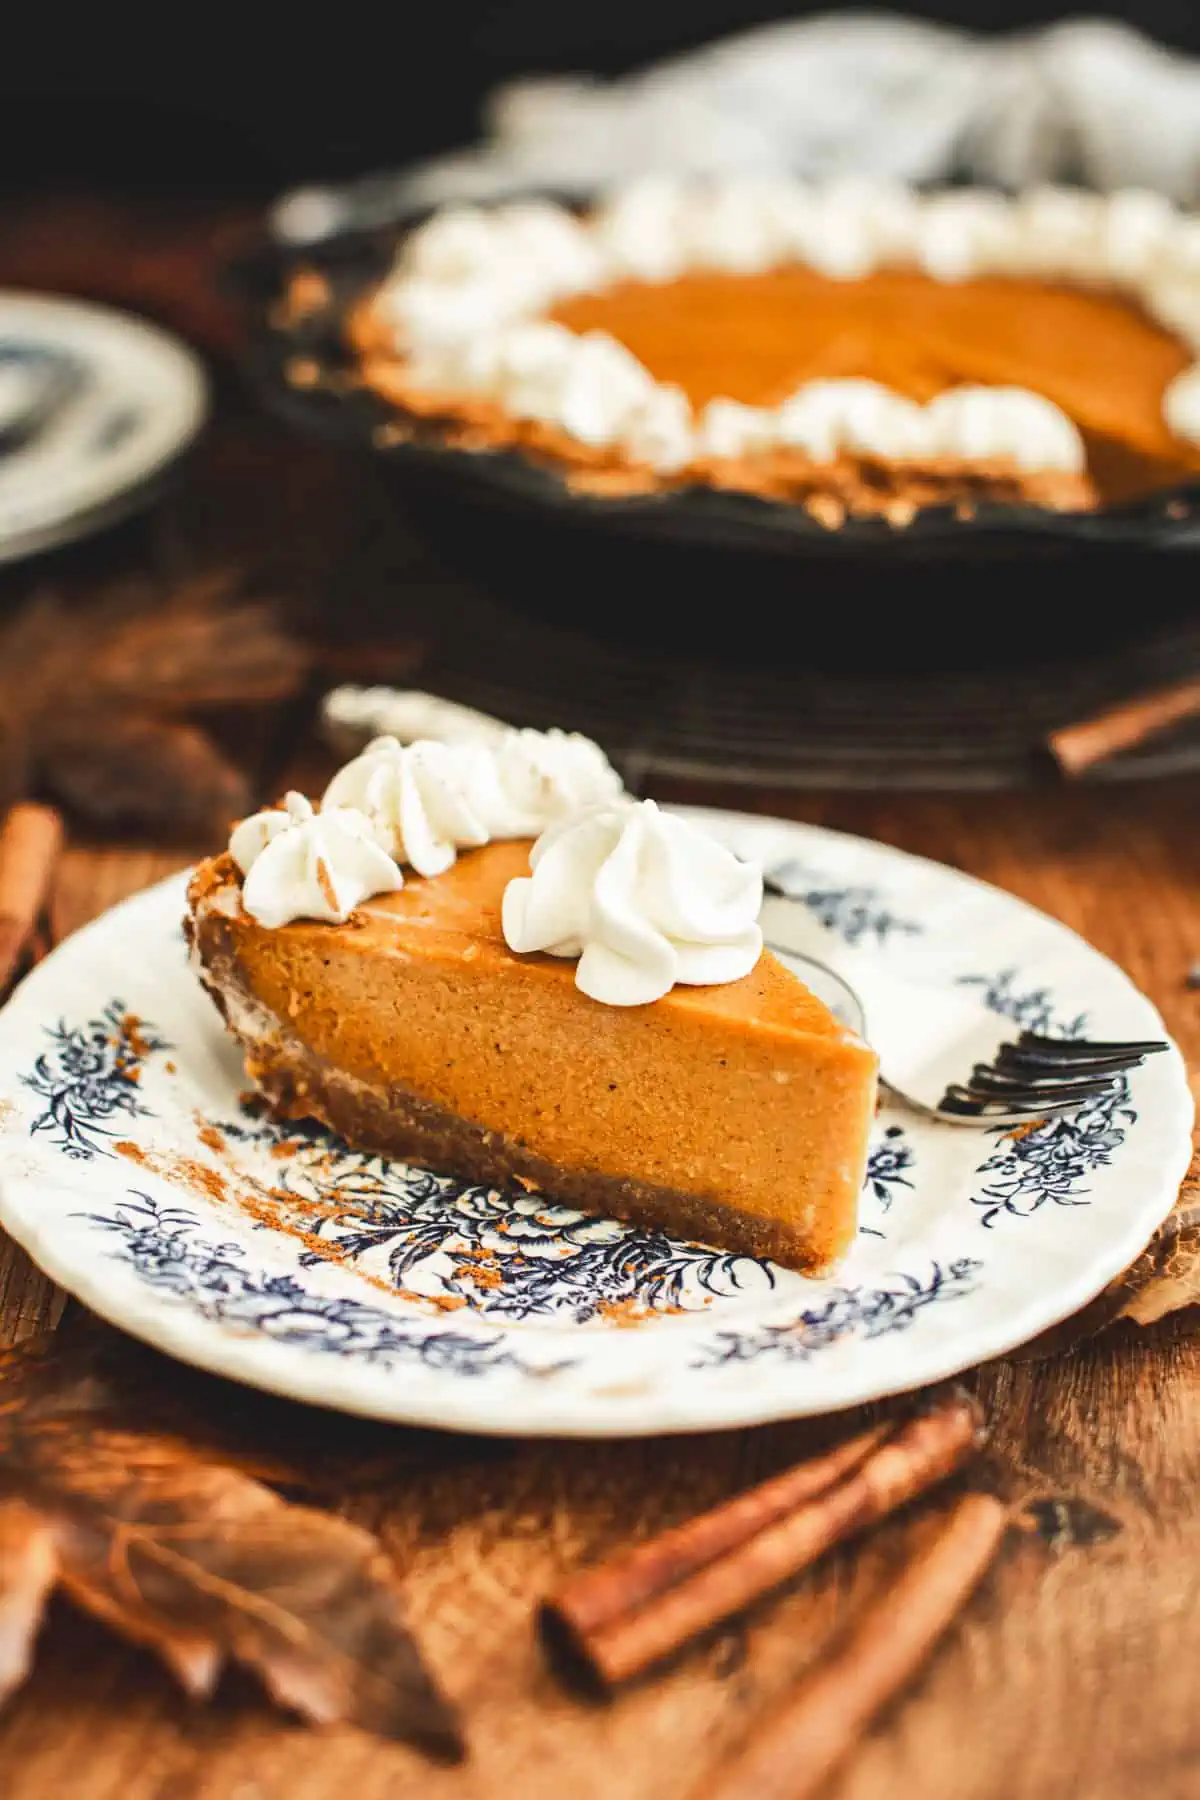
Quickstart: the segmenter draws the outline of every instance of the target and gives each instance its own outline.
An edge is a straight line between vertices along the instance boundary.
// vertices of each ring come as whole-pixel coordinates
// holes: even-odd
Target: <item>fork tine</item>
[[[1017,1049],[1030,1055],[1044,1056],[1048,1061],[1067,1062],[1099,1057],[1118,1056],[1139,1057],[1165,1051],[1170,1047],[1164,1040],[1110,1041],[1050,1038],[1025,1030],[1017,1039]]]
[[[1090,1088],[1104,1092],[1115,1086],[1123,1070],[1102,1069],[1095,1072],[1065,1069],[1056,1074],[1023,1075],[978,1062],[964,1085],[972,1089],[998,1094],[1034,1095],[1043,1094],[1049,1098]]]
[[[1009,1080],[980,1065],[966,1084],[959,1084],[961,1091],[975,1097],[1006,1100],[1071,1104],[1114,1092],[1117,1084],[1114,1077],[1071,1082],[1063,1080],[1043,1084]]]
[[[999,1121],[1010,1116],[1030,1117],[1036,1119],[1052,1117],[1075,1109],[1080,1099],[1066,1097],[1060,1092],[1022,1097],[1015,1095],[976,1095],[967,1087],[955,1085],[947,1089],[938,1106],[938,1111],[963,1117],[987,1117],[994,1114]]]
[[[992,1066],[998,1071],[1024,1076],[1032,1080],[1051,1080],[1100,1073],[1118,1073],[1143,1065],[1144,1056],[1131,1057],[1123,1053],[1086,1059],[1066,1060],[1047,1057],[1040,1052],[1028,1053],[1011,1043],[1000,1046]]]

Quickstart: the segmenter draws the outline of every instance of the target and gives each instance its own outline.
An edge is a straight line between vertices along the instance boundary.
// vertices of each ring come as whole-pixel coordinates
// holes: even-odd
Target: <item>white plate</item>
[[[420,1170],[348,1153],[317,1132],[287,1133],[243,1108],[240,1060],[184,961],[181,879],[172,879],[114,910],[69,941],[27,979],[0,1017],[0,1219],[48,1273],[103,1316],[182,1359],[281,1394],[382,1418],[499,1434],[627,1435],[728,1427],[832,1410],[932,1381],[1009,1350],[1075,1311],[1132,1261],[1172,1205],[1188,1163],[1193,1106],[1181,1057],[1174,1049],[1131,1074],[1125,1095],[1016,1136],[958,1130],[885,1109],[878,1118],[857,1243],[835,1279],[822,1281],[554,1207],[535,1197],[465,1187]],[[810,827],[727,814],[702,814],[735,848],[787,873],[810,911],[870,955],[924,983],[953,985],[1022,1025],[1126,1039],[1164,1035],[1158,1014],[1117,968],[1064,928],[994,888],[895,850]]]
[[[178,340],[144,320],[95,304],[0,290],[0,350],[53,358],[73,366],[79,379],[67,399],[30,441],[0,456],[0,562],[7,562],[64,542],[114,521],[154,493],[154,482],[196,437],[208,410],[207,381],[200,360]]]

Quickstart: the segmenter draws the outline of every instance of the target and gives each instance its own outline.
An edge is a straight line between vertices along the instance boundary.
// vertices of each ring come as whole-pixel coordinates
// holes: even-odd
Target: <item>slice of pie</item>
[[[442,210],[402,243],[394,270],[354,310],[347,329],[363,380],[394,408],[394,435],[428,432],[463,450],[513,449],[559,471],[572,486],[610,495],[702,484],[802,506],[831,527],[850,514],[880,514],[901,526],[927,505],[999,501],[1078,511],[1170,488],[1200,475],[1200,223],[1152,194],[1044,190],[1014,199],[972,190],[930,195],[859,183],[816,190],[788,180],[742,179],[700,186],[647,181],[618,193],[581,219],[543,202]]]
[[[831,1265],[852,1240],[875,1100],[877,1059],[781,963],[765,950],[739,980],[692,973],[717,985],[675,986],[649,1004],[603,1004],[581,991],[570,955],[514,952],[506,940],[501,910],[510,884],[530,877],[531,844],[526,839],[464,849],[450,868],[357,904],[343,924],[303,919],[267,926],[246,909],[243,873],[228,853],[202,864],[190,884],[188,929],[201,977],[245,1053],[247,1070],[273,1112],[321,1120],[354,1146],[406,1159],[461,1179],[537,1190],[554,1200],[817,1272]],[[290,875],[313,880],[313,906],[347,904],[320,858],[306,874],[299,866],[312,814],[298,823]],[[366,854],[360,836],[339,825],[346,849],[345,875],[358,877]],[[265,842],[281,815],[261,815]]]

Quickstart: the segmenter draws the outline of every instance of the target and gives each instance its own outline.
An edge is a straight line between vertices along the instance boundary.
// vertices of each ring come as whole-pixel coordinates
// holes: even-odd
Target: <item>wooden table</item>
[[[413,1752],[346,1730],[309,1732],[271,1714],[249,1687],[228,1685],[209,1708],[189,1706],[157,1665],[63,1607],[49,1621],[32,1681],[0,1719],[0,1795],[12,1800],[320,1800],[352,1794],[356,1800],[679,1800],[816,1653],[831,1626],[920,1532],[920,1520],[896,1520],[856,1556],[838,1559],[674,1670],[606,1708],[570,1699],[549,1675],[531,1630],[534,1601],[582,1560],[691,1513],[800,1454],[820,1428],[798,1425],[632,1444],[500,1444],[451,1437],[423,1451],[420,1473],[401,1490],[352,1494],[346,1509],[379,1531],[402,1567],[412,1615],[432,1663],[465,1710],[473,1757],[461,1770],[436,1770]],[[1123,1325],[1065,1357],[995,1363],[977,1375],[1003,1457],[1114,1515],[1123,1529],[1108,1542],[1049,1561],[1019,1555],[1003,1564],[916,1688],[871,1735],[835,1792],[841,1800],[1068,1800],[1170,1800],[1200,1793],[1200,1341],[1193,1312],[1146,1331]],[[732,796],[734,802],[848,829],[948,862],[1016,893],[1083,933],[1151,995],[1192,1061],[1200,1067],[1200,996],[1185,985],[1200,946],[1200,833],[1194,782],[1154,785],[955,797]],[[224,550],[267,532],[333,579],[339,546],[356,533],[347,473],[229,407],[225,424],[169,511],[65,560],[65,578],[78,587],[121,567],[162,564],[191,533]],[[78,205],[72,244],[120,246],[107,260],[67,251],[42,212],[15,222],[0,274],[135,299],[219,346],[228,325],[192,288],[210,234],[199,233],[167,281],[150,232],[124,211]],[[75,843],[62,869],[55,903],[61,926],[70,928],[209,847]],[[11,1244],[0,1246],[0,1340],[11,1342],[58,1319],[62,1299]],[[292,717],[264,754],[263,779],[275,781],[302,746],[303,722]],[[132,241],[149,273],[140,289],[126,249]],[[34,575],[9,575],[8,596]]]

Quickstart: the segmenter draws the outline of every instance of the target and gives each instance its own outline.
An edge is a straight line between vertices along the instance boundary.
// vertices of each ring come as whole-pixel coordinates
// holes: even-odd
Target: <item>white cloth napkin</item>
[[[1103,189],[1133,185],[1156,189],[1185,205],[1200,204],[1200,63],[1168,52],[1128,27],[1099,20],[1079,20],[1004,39],[986,39],[885,13],[830,15],[758,28],[611,82],[580,78],[529,78],[501,88],[488,99],[481,144],[394,174],[373,176],[340,188],[308,188],[283,196],[271,213],[276,234],[293,242],[313,241],[351,225],[369,226],[412,206],[499,196],[542,186],[579,197],[648,170],[701,173],[785,170],[805,177],[863,173],[921,182],[955,175],[1014,188],[1038,181],[1073,181]]]

